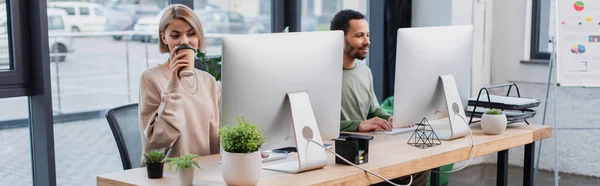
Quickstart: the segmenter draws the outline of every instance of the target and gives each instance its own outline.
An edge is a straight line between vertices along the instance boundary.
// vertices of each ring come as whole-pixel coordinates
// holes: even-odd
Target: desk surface
[[[369,133],[375,137],[370,142],[369,162],[360,166],[388,178],[395,178],[457,162],[469,159],[471,141],[469,136],[449,141],[442,141],[442,145],[424,149],[417,148],[406,144],[412,133],[399,134],[395,136]],[[335,156],[328,153],[328,165],[324,168],[297,174],[289,174],[264,170],[259,185],[332,185],[336,184],[355,185],[366,185],[383,181],[378,178],[351,166],[335,164]],[[478,124],[473,125],[472,129],[476,144],[475,151],[475,157],[481,156],[542,140],[552,136],[552,128],[548,126],[534,125],[527,125],[523,123],[509,125],[505,132],[500,135],[485,135]],[[105,174],[97,176],[97,185],[177,185],[176,175],[165,170],[163,179],[147,179],[145,167]],[[220,155],[200,157],[198,161],[204,170],[195,170],[194,185],[225,185],[221,173]]]

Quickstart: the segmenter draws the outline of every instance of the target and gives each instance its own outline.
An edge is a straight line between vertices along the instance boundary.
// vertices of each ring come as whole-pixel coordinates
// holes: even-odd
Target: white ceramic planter
[[[223,177],[224,181],[229,185],[237,185],[241,186],[252,185],[256,185],[259,181],[261,176],[262,162],[260,151],[257,151],[252,153],[234,153],[224,152],[222,153]]]
[[[482,128],[485,134],[492,135],[497,135],[502,133],[505,131],[507,124],[507,119],[505,115],[504,114],[498,115],[488,115],[487,113],[482,116],[481,125]]]
[[[194,174],[194,168],[192,167],[193,168],[177,169],[177,176],[179,184],[183,186],[189,186],[193,184]]]

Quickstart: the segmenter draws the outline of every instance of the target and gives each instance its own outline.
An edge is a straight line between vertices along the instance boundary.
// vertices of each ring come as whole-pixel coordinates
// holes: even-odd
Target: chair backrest
[[[142,148],[141,136],[138,115],[138,104],[136,103],[125,105],[106,110],[106,116],[119,150],[124,170],[140,167],[141,162]]]

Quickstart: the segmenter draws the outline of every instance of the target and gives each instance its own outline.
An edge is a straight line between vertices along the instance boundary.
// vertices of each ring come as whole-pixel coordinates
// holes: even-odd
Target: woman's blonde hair
[[[166,7],[160,21],[159,26],[159,37],[160,35],[159,44],[159,49],[161,53],[169,53],[170,51],[167,44],[163,43],[162,36],[168,26],[173,20],[178,19],[187,22],[195,31],[198,35],[198,48],[202,50],[205,48],[204,41],[204,35],[203,28],[199,19],[193,11],[193,10],[186,6],[181,4],[173,4],[167,7]]]

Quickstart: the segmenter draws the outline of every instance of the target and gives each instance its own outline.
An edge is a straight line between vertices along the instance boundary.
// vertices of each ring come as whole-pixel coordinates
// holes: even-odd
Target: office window
[[[128,4],[122,1],[99,1],[91,6],[79,7],[68,4],[61,4],[62,8],[51,8],[59,2],[52,1],[48,3],[48,40],[50,55],[50,75],[54,120],[54,130],[57,185],[75,186],[80,185],[95,185],[96,175],[122,170],[120,156],[111,131],[104,114],[105,110],[130,103],[138,102],[139,79],[143,71],[166,61],[167,55],[158,52],[157,35],[153,30],[158,28],[150,26],[158,15],[161,9],[156,1],[143,1],[147,4]],[[91,14],[96,16],[74,17],[66,9],[77,8],[82,15]],[[81,33],[75,38],[73,32]],[[110,34],[118,31],[120,34]]]
[[[367,16],[367,0],[302,0],[302,7],[301,30],[304,31],[322,31],[329,30],[330,22],[334,15],[339,11],[345,9],[352,9],[360,12]]]
[[[54,120],[55,153],[57,185],[95,185],[95,176],[102,174],[122,170],[120,156],[111,131],[104,114],[107,109],[139,101],[139,82],[141,75],[145,70],[166,62],[169,54],[160,54],[158,44],[158,23],[166,1],[112,1],[95,5],[91,14],[98,15],[95,6],[104,6],[97,8],[104,11],[105,20],[94,17],[87,17],[83,19],[73,19],[65,9],[50,8],[55,1],[48,2],[49,25],[48,40],[50,51],[50,63]],[[194,2],[194,11],[201,19],[207,39],[207,51],[209,55],[221,55],[221,34],[240,34],[270,32],[270,13],[264,15],[260,14],[261,6],[270,7],[270,3],[261,4],[259,0],[202,0]],[[76,38],[70,33],[78,31],[73,27],[77,27],[80,32]],[[66,29],[51,29],[59,26],[60,20]]]
[[[243,23],[244,21],[243,17],[239,14],[231,12],[229,14],[229,21],[232,23]]]
[[[271,1],[259,0],[194,0],[194,10],[201,21],[205,32],[206,40],[206,50],[208,55],[221,55],[221,50],[222,40],[220,36],[223,34],[241,34],[268,33],[271,29]]]
[[[13,69],[11,68],[10,59],[9,44],[8,29],[9,31],[8,25],[9,27],[8,21],[7,4],[2,0],[0,2],[0,71]]]
[[[26,97],[17,97],[11,98],[0,99],[0,146],[2,150],[0,150],[0,164],[2,168],[0,168],[0,185],[32,185],[31,145],[30,144],[28,116],[28,105]]]
[[[260,15],[270,15],[271,9],[271,0],[261,0],[259,1],[260,5],[259,4],[260,11],[259,9]]]
[[[0,98],[24,96],[28,95],[31,84],[30,68],[31,59],[26,57],[30,52],[31,47],[25,47],[31,40],[31,36],[22,33],[30,33],[27,26],[22,26],[33,23],[32,21],[23,19],[27,11],[25,1],[12,1],[0,0]]]
[[[552,46],[549,42],[555,34],[556,27],[555,20],[555,0],[533,0],[532,3],[533,3],[532,18],[531,43],[531,48],[530,59],[550,59],[550,53],[553,49]]]

